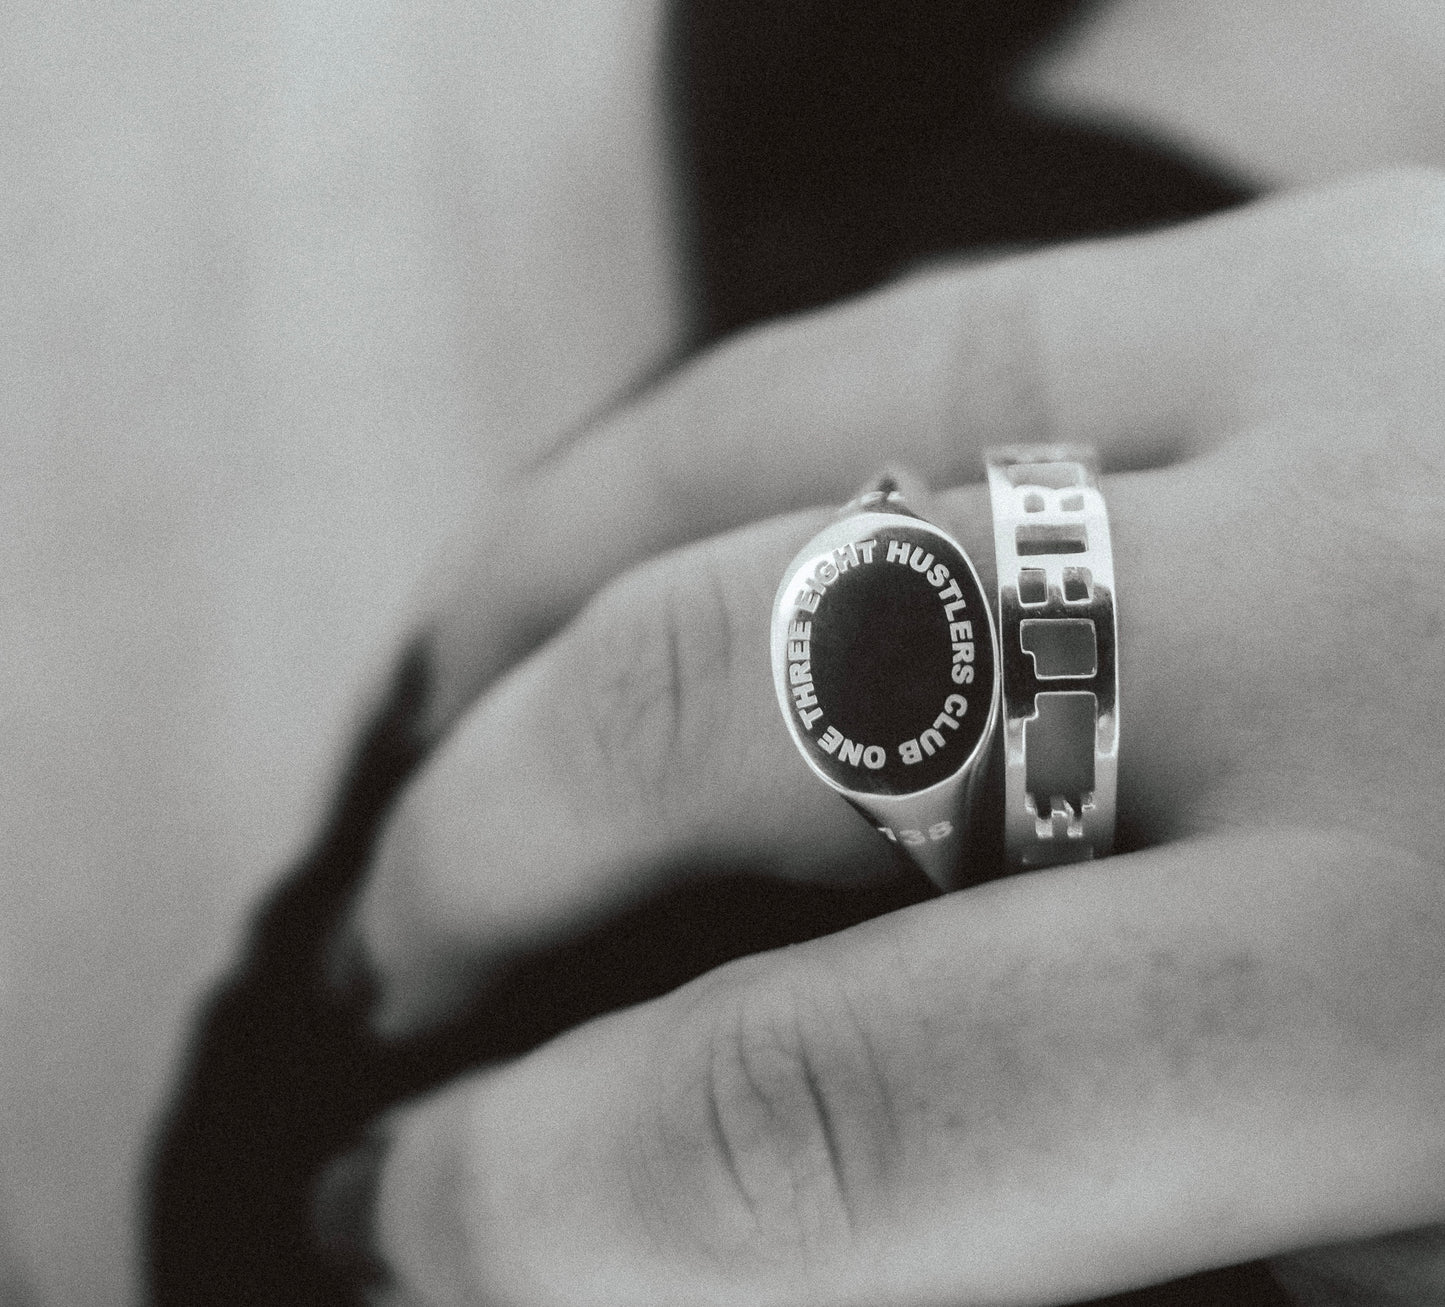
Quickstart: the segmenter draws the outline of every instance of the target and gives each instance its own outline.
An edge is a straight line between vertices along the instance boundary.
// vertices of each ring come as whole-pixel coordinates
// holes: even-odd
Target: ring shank
[[[1113,843],[1117,792],[1118,724],[1117,620],[1111,535],[1094,452],[1075,446],[1016,446],[990,450],[985,457],[994,525],[997,571],[1005,785],[1005,844],[1011,862],[1027,869],[1107,855]]]

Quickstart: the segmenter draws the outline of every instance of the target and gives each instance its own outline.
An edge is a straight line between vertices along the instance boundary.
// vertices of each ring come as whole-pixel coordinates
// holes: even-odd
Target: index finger
[[[479,1072],[391,1115],[374,1231],[399,1284],[460,1286],[437,1302],[891,1304],[1068,1302],[1292,1248],[1438,1220],[1445,1197],[1435,1148],[1443,1109],[1438,1007],[1420,998],[1439,984],[1439,886],[1428,862],[1342,834],[1281,829],[1200,839],[1061,871],[1043,871],[906,909],[828,938],[733,964],[656,1001],[588,1023],[516,1061]]]
[[[902,460],[941,485],[977,479],[985,446],[1035,440],[1094,444],[1110,468],[1156,465],[1234,429],[1287,392],[1278,356],[1310,386],[1327,385],[1334,356],[1360,343],[1329,338],[1330,315],[1319,313],[1318,295],[1344,298],[1377,271],[1350,278],[1340,258],[1369,260],[1392,221],[1414,223],[1438,201],[1438,184],[1429,184],[1432,205],[1421,205],[1420,179],[1404,178],[1297,196],[1165,233],[1075,246],[915,277],[850,303],[755,329],[691,362],[640,398],[576,433],[481,514],[468,540],[458,541],[422,599],[416,622],[431,632],[435,683],[429,719],[438,731],[496,674],[554,630],[606,581],[649,555],[762,516],[845,498],[885,460]],[[1300,240],[1300,232],[1328,232],[1328,243]],[[1281,284],[1299,300],[1281,310]]]

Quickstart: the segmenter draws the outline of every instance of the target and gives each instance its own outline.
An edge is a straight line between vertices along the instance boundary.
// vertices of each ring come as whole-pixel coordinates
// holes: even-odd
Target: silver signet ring
[[[985,775],[999,714],[1000,678],[995,626],[978,575],[959,542],[910,508],[896,478],[888,475],[847,506],[836,521],[812,538],[786,569],[772,611],[771,660],[778,702],[798,750],[816,776],[850,802],[942,889],[954,888],[970,880],[968,826],[972,805]]]

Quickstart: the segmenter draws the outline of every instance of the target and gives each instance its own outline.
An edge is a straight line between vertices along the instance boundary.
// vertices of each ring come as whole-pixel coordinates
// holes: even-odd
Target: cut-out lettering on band
[[[1078,463],[1069,461],[1018,463],[1006,467],[1006,476],[1015,488],[1032,485],[1057,490],[1075,487],[1082,484],[1083,472]]]
[[[1092,620],[1087,618],[1059,618],[1055,619],[1023,619],[1020,623],[1020,640],[1022,649],[1031,656],[1038,679],[1082,678],[1095,676],[1098,665],[1096,628]]]
[[[1059,796],[1068,800],[1076,812],[1082,807],[1083,795],[1093,792],[1095,784],[1095,739],[1097,708],[1096,695],[1085,691],[1048,691],[1037,693],[1035,701],[1036,715],[1024,723],[1026,763],[1025,789],[1035,798],[1035,808],[1040,814],[1049,812],[1052,796]]]
[[[1016,527],[1016,551],[1021,556],[1031,556],[1076,553],[1084,552],[1088,549],[1086,528],[1082,523],[1051,524],[1047,523],[1027,523]]]
[[[1019,571],[1018,590],[1020,603],[1026,605],[1041,605],[1047,601],[1047,583],[1045,570],[1038,568],[1024,568]]]
[[[1065,601],[1071,603],[1088,602],[1092,597],[1092,573],[1088,567],[1064,567],[1063,572],[1063,592]]]

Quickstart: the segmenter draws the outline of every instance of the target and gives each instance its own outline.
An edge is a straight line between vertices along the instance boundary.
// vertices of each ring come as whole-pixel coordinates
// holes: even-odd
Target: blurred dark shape
[[[694,204],[691,254],[704,337],[717,336],[759,319],[809,308],[860,291],[927,257],[1063,240],[1171,222],[1216,210],[1248,198],[1246,188],[1156,143],[1051,120],[1020,105],[1010,91],[1021,65],[1085,7],[1075,0],[923,0],[695,0],[675,10],[677,148]]]

